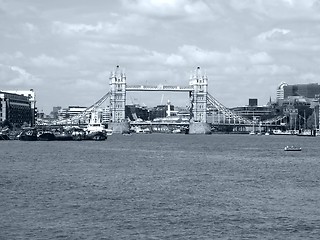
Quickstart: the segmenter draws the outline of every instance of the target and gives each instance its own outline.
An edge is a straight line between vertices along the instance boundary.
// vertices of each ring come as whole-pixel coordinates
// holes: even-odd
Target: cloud
[[[250,55],[249,56],[250,62],[253,64],[262,64],[269,63],[273,61],[273,59],[268,53],[264,52],[257,52],[259,53],[254,53]]]
[[[31,74],[24,69],[20,67],[16,66],[9,66],[1,64],[0,65],[0,69],[1,73],[0,78],[1,76],[1,82],[4,82],[3,86],[15,86],[19,87],[24,86],[28,86],[32,87],[40,83],[41,83],[41,79]]]
[[[231,0],[230,5],[232,8],[239,12],[248,11],[252,14],[261,18],[268,19],[298,19],[300,18],[316,20],[320,18],[318,8],[318,0],[270,0],[266,1],[256,0],[244,0],[240,1],[236,0]]]
[[[229,52],[218,51],[214,51],[207,49],[202,49],[196,46],[192,45],[184,45],[178,48],[179,53],[185,58],[188,63],[194,63],[210,65],[240,64],[242,65],[255,64],[264,64],[272,62],[273,58],[266,52],[256,52],[252,50],[241,50],[236,48],[232,48]]]
[[[184,66],[186,65],[186,61],[185,60],[182,56],[176,54],[173,54],[169,55],[166,59],[165,64],[166,64],[170,66]]]
[[[164,20],[169,20],[173,18],[178,19],[180,18],[185,19],[196,16],[199,16],[193,19],[201,21],[211,15],[211,11],[207,4],[202,1],[182,0],[152,0],[148,1],[142,0],[122,0],[123,6],[136,13],[138,13],[149,17],[160,18]]]
[[[17,61],[25,58],[24,54],[20,51],[16,51],[11,54],[5,53],[0,54],[0,62],[5,63],[15,62]]]
[[[288,35],[291,31],[287,29],[283,29],[275,28],[269,31],[265,32],[264,32],[258,35],[257,38],[258,40],[263,42],[264,41],[271,41],[282,40],[287,39]]]
[[[59,68],[63,67],[67,67],[69,65],[65,61],[48,56],[44,54],[41,55],[34,58],[31,58],[31,63],[36,66],[39,67],[48,67],[46,66],[55,67],[59,67]]]
[[[58,34],[81,34],[89,32],[97,33],[101,31],[105,26],[100,22],[99,22],[95,25],[84,24],[80,23],[81,24],[75,24],[65,23],[58,21],[56,21],[52,23],[52,29],[53,33]]]
[[[27,22],[28,23],[24,23],[24,27],[26,31],[31,32],[38,32],[38,27],[31,23]]]
[[[72,37],[73,36],[85,36],[94,37],[98,39],[105,39],[109,40],[112,39],[123,40],[120,38],[130,36],[132,39],[132,36],[139,36],[143,35],[147,33],[150,26],[153,26],[154,22],[150,20],[148,21],[142,16],[134,14],[129,13],[122,16],[113,16],[107,21],[100,21],[95,24],[76,23],[72,23],[57,21],[51,22],[51,30],[52,34],[57,35]]]

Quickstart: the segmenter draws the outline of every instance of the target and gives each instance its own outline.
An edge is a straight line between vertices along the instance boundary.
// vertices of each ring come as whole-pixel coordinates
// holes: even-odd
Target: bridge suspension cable
[[[238,123],[249,124],[253,124],[253,121],[243,117],[237,114],[226,107],[222,104],[210,94],[208,93],[207,97],[207,101],[210,108],[210,105],[215,109],[220,112],[226,117],[230,120],[231,119],[233,119],[234,122],[238,121]]]
[[[71,117],[68,119],[64,119],[56,122],[56,124],[64,124],[70,122],[78,121],[79,120],[93,111],[94,109],[99,107],[110,97],[111,93],[109,92],[108,92],[96,102],[92,105],[88,107],[82,112],[76,115]]]

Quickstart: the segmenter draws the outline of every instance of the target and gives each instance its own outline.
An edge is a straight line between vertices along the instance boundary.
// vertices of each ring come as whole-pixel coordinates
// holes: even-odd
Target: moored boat
[[[35,128],[25,128],[27,129],[23,129],[21,133],[19,134],[18,139],[22,141],[36,141],[38,140],[37,131]]]
[[[55,140],[55,134],[54,136],[53,132],[49,131],[39,131],[37,135],[38,139],[38,140],[43,141],[51,141]]]
[[[84,130],[80,128],[75,128],[72,132],[71,137],[72,135],[72,139],[78,141],[85,140],[86,138],[86,134]]]
[[[4,133],[0,133],[0,140],[10,140],[9,136],[8,135]]]
[[[298,131],[300,132],[296,135],[299,136],[314,137],[316,136],[316,130],[306,130],[302,131]]]
[[[56,132],[54,133],[55,137],[55,140],[58,141],[68,141],[73,140],[72,134],[68,132],[64,131],[62,132]]]
[[[107,135],[105,126],[101,123],[101,120],[98,113],[94,111],[91,113],[91,117],[89,123],[85,129],[84,128],[85,134],[85,140],[91,140],[102,141],[107,139]]]

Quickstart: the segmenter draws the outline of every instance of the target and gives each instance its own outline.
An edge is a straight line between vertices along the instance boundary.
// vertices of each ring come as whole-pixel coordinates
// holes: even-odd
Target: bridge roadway
[[[167,122],[163,121],[161,122],[141,121],[135,122],[137,121],[133,121],[129,123],[132,126],[161,126],[159,125],[166,126],[188,126],[191,124],[188,122]],[[252,124],[238,123],[208,123],[213,127],[226,127],[230,126],[237,127],[250,127],[254,126]],[[54,124],[50,125],[37,125],[38,128],[45,128],[49,127],[56,128],[69,126],[67,127],[85,127],[88,125],[86,124]],[[255,127],[259,127],[278,128],[283,127],[283,125],[277,124],[256,124]]]
[[[176,126],[188,126],[191,124],[188,122],[167,122],[163,121],[161,122],[141,121],[135,122],[137,121],[133,121],[129,123],[131,124],[129,125],[138,126],[155,126],[159,125]],[[244,123],[209,123],[210,125],[214,127],[217,126],[222,126],[226,127],[230,126],[239,127],[250,127],[254,126],[252,124]],[[283,125],[277,124],[272,124],[262,123],[261,125],[259,124],[255,124],[254,127],[263,127],[276,128],[283,127]]]

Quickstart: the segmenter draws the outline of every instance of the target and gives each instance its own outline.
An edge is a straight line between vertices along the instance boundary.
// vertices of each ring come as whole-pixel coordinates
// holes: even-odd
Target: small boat
[[[84,130],[80,128],[76,128],[74,129],[73,130],[71,135],[73,139],[74,140],[79,141],[87,139],[86,138],[86,134]]]
[[[0,133],[0,140],[10,140],[9,136],[8,135],[4,133]]]
[[[19,140],[24,141],[37,141],[38,139],[37,134],[37,130],[34,128],[25,128],[27,129],[23,129],[21,133],[19,135]]]
[[[39,131],[37,135],[38,139],[38,140],[43,141],[51,141],[55,140],[55,134],[54,136],[53,132],[49,131]]]
[[[284,149],[284,151],[301,151],[302,150],[301,147],[290,146],[286,146]]]
[[[54,133],[55,137],[55,140],[60,141],[68,141],[73,140],[72,134],[66,131],[61,131],[63,132],[58,132]]]

